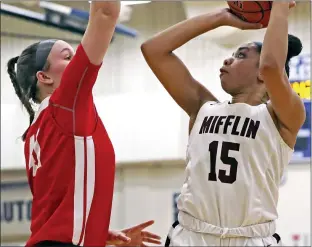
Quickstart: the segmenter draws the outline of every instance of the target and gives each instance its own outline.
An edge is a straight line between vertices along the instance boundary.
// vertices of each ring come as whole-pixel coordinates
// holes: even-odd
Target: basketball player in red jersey
[[[25,155],[28,179],[33,198],[31,228],[31,235],[26,246],[48,246],[61,245],[94,246],[117,245],[144,246],[144,241],[159,244],[159,236],[142,230],[154,222],[149,221],[135,227],[119,232],[108,230],[110,219],[114,185],[115,163],[114,149],[103,124],[97,113],[92,96],[92,90],[104,57],[110,43],[120,11],[120,1],[96,1],[91,3],[89,23],[76,53],[70,45],[60,40],[48,40],[33,44],[25,49],[20,56],[11,59],[8,63],[8,71],[17,95],[27,110],[30,116],[30,126],[23,136],[25,143]],[[40,104],[39,111],[35,114],[32,108],[30,101]],[[15,62],[18,68],[15,73]]]

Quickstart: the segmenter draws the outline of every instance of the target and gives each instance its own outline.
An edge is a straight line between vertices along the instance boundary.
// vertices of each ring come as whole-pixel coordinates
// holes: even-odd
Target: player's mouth
[[[221,77],[225,74],[226,74],[230,73],[225,69],[222,67],[220,70],[220,77]]]

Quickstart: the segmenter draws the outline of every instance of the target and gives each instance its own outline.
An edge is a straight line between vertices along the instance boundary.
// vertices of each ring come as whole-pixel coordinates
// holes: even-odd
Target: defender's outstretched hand
[[[154,224],[154,220],[151,220],[130,228],[120,231],[110,231],[109,234],[107,243],[108,245],[123,246],[139,246],[146,247],[145,243],[161,244],[160,240],[160,236],[157,235],[147,231],[143,231],[144,229],[153,224]]]

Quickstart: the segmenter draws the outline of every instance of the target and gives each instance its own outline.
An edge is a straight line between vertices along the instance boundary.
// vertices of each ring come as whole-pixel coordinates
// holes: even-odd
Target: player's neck
[[[264,103],[261,99],[263,98],[255,94],[242,94],[244,93],[232,96],[231,103],[232,104],[239,103],[243,103],[254,106],[259,105]]]

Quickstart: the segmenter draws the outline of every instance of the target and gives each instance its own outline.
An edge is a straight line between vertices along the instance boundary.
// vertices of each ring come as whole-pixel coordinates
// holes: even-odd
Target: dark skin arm
[[[143,43],[141,49],[145,59],[151,69],[167,91],[175,101],[190,117],[190,130],[202,105],[208,101],[218,101],[216,97],[205,87],[195,79],[194,79],[189,71],[182,61],[172,52],[192,39],[204,33],[221,26],[231,26],[242,29],[257,29],[261,27],[259,24],[253,24],[242,21],[229,13],[227,9],[222,10],[198,16],[181,22],[169,28]]]
[[[303,102],[298,95],[292,89],[284,69],[287,55],[288,46],[288,18],[290,10],[289,6],[289,2],[274,2],[271,14],[271,18],[265,36],[262,50],[260,58],[260,74],[264,81],[271,101],[268,104],[268,108],[275,121],[280,133],[284,140],[292,149],[295,145],[298,132],[305,120],[305,110]],[[294,5],[294,1],[290,4]]]

